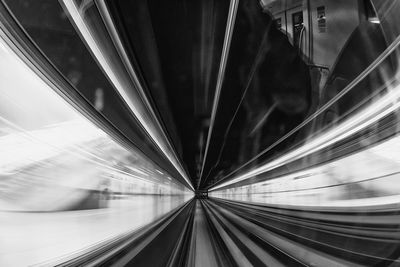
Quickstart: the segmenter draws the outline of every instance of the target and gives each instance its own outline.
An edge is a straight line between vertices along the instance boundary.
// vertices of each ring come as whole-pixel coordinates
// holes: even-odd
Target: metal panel
[[[312,60],[315,64],[324,66],[331,68],[344,45],[351,34],[360,22],[358,0],[338,0],[334,1],[324,0],[317,0],[315,1],[310,1],[310,5],[312,21],[312,35],[313,41]],[[325,10],[326,22],[325,29],[321,32],[321,20],[319,20],[318,8],[322,8],[323,6]]]

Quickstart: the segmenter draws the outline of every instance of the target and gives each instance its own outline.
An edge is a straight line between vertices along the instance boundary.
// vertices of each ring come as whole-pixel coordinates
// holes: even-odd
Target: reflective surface
[[[230,161],[229,166],[216,176],[227,180],[287,152],[294,147],[309,141],[322,131],[337,125],[342,120],[356,113],[360,107],[377,99],[379,94],[396,88],[397,51],[393,52],[389,47],[393,43],[384,36],[385,26],[394,30],[392,26],[375,23],[368,21],[365,14],[353,14],[358,10],[365,13],[363,4],[356,1],[344,1],[320,5],[329,10],[329,29],[319,29],[317,7],[320,3],[311,1],[309,6],[303,2],[303,14],[299,1],[275,1],[264,6],[265,10],[275,16],[275,21],[267,22],[267,44],[260,43],[257,47],[265,52],[265,57],[258,56],[259,65],[254,65],[257,60],[253,59],[245,66],[253,66],[253,71],[246,76],[249,82],[241,98],[232,120],[228,126],[224,141],[219,143],[226,144],[226,161]],[[274,29],[278,26],[276,20],[284,17],[289,21],[278,30]],[[292,21],[297,15],[301,15],[303,22],[296,28]],[[238,159],[232,161],[237,163],[231,164],[231,155],[239,155]],[[378,57],[386,50],[390,55],[385,54],[383,61]],[[268,97],[272,100],[259,104],[255,104]],[[390,19],[390,12],[384,15],[381,19]],[[238,153],[228,152],[230,149],[240,149]],[[224,153],[220,152],[220,160],[224,161]],[[240,133],[242,137],[234,136],[235,131]],[[249,115],[240,119],[240,113]],[[232,145],[239,141],[240,146]],[[314,42],[311,48],[309,41]],[[251,112],[245,110],[246,105]],[[238,76],[232,74],[229,78]],[[302,44],[295,43],[302,40]],[[260,13],[260,17],[266,15]]]

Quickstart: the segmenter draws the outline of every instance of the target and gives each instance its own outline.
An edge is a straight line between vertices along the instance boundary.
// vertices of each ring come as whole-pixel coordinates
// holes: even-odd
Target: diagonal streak
[[[231,0],[229,10],[228,17],[225,34],[223,48],[221,58],[220,65],[216,87],[213,103],[212,111],[209,129],[208,133],[207,138],[206,146],[201,169],[200,177],[198,181],[197,188],[199,187],[202,178],[211,138],[212,133],[219,101],[222,84],[224,79],[227,60],[229,53],[232,36],[233,31],[237,12],[239,0]]]

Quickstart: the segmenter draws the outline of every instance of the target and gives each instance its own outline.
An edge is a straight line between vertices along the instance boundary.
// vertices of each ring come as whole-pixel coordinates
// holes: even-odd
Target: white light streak
[[[399,97],[400,99],[400,86],[398,85],[384,96],[356,114],[343,122],[333,129],[327,132],[323,133],[301,147],[290,152],[266,164],[237,177],[225,182],[210,189],[210,191],[214,191],[218,189],[250,178],[261,174],[281,166],[325,148],[350,136],[364,129],[398,109],[400,106]]]
[[[123,78],[123,74],[116,72],[112,64],[110,59],[106,57],[107,53],[99,46],[99,40],[97,40],[92,31],[89,29],[80,13],[75,1],[71,0],[63,0],[62,2],[80,33],[102,68],[107,75],[117,91],[153,141],[165,156],[172,164],[185,180],[191,189],[194,190],[185,172],[174,155],[173,151],[167,145],[168,142],[162,138],[161,130],[157,130],[155,126],[149,122],[148,114],[146,114],[144,105],[140,101],[140,97],[132,97],[133,90],[131,90],[131,85],[126,84],[127,80]],[[125,89],[129,86],[129,90]]]
[[[213,103],[213,105],[210,123],[207,139],[205,151],[203,159],[201,171],[200,176],[197,187],[200,185],[205,165],[212,133],[220,96],[220,94],[225,74],[226,65],[230,49],[230,45],[234,28],[238,6],[239,0],[231,0],[229,10],[228,18],[225,33],[223,48],[221,58],[220,66],[218,76]]]

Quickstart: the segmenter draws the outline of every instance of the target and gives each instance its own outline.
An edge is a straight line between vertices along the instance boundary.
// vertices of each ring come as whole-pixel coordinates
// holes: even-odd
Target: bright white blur
[[[30,264],[38,264],[83,250],[99,242],[136,229],[156,219],[189,200],[193,193],[174,179],[165,171],[159,171],[157,166],[135,151],[129,151],[115,142],[104,132],[75,110],[13,52],[6,42],[0,38],[0,168],[0,266],[24,266]]]
[[[357,207],[394,204],[400,202],[400,185],[398,181],[400,177],[400,137],[397,136],[383,143],[347,157],[316,167],[267,181],[213,192],[209,195],[221,198],[255,202],[259,203],[301,206],[342,207]]]
[[[187,191],[183,186],[168,179],[168,175],[157,171],[157,167],[139,154],[132,151],[128,151],[116,143],[105,133],[72,108],[25,64],[7,45],[4,41],[1,41],[0,60],[0,69],[11,69],[11,71],[0,73],[2,84],[0,88],[0,144],[1,148],[0,159],[1,190],[0,205],[0,210],[37,211],[47,211],[71,208],[86,199],[88,192],[105,190],[111,193],[175,194]]]

